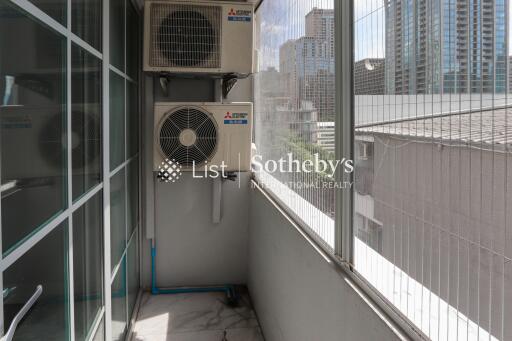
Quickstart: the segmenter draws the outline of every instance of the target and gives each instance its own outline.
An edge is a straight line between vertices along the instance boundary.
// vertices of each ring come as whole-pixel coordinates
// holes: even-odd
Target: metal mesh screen
[[[507,0],[434,0],[422,1],[400,0],[355,0],[355,141],[356,169],[355,173],[354,268],[383,296],[428,338],[434,340],[512,340],[512,166],[512,98],[507,89],[509,45],[509,5]]]
[[[222,16],[222,6],[205,6],[182,4],[152,4],[151,9],[150,66],[155,67],[200,68],[221,68],[221,38]]]
[[[334,160],[335,99],[334,78],[334,0],[274,0],[263,2],[258,12],[260,66],[255,78],[255,143],[264,168],[254,167],[258,181],[290,210],[309,230],[310,234],[331,251],[334,247],[334,233],[335,189],[341,184],[336,184],[331,169],[311,165]],[[282,163],[282,167],[273,166]]]

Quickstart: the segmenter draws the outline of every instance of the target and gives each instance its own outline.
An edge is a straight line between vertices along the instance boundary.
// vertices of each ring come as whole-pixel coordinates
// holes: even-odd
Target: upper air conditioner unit
[[[178,73],[198,73],[247,75],[253,72],[253,5],[248,3],[207,1],[150,1],[145,2],[144,41],[144,71]]]
[[[169,161],[179,165],[182,171],[190,171],[195,167],[196,171],[204,170],[205,165],[226,165],[225,171],[249,171],[250,167],[252,120],[252,103],[234,103],[230,104],[214,103],[155,103],[154,114],[154,135],[155,139],[154,150],[154,170],[158,171]]]

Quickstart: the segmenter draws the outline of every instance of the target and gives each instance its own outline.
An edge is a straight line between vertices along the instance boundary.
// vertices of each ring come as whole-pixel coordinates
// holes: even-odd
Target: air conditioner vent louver
[[[202,6],[182,4],[154,4],[151,8],[151,15],[153,19],[151,29],[150,62],[151,67],[179,67],[202,68],[220,68],[221,40],[221,34],[222,8],[218,6]]]
[[[159,137],[161,152],[166,159],[177,161],[182,167],[192,167],[193,163],[197,165],[203,164],[205,161],[209,161],[216,151],[218,138],[217,126],[212,116],[206,112],[194,107],[181,107],[167,114],[164,118],[160,126]]]

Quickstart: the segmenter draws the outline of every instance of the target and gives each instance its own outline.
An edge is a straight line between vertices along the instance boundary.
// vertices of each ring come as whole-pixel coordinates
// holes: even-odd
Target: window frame
[[[137,73],[130,76],[128,70],[122,71],[110,64],[109,30],[110,22],[110,0],[102,0],[101,38],[101,50],[97,49],[73,32],[72,21],[73,0],[66,0],[66,18],[62,24],[28,0],[4,0],[18,10],[27,15],[39,24],[47,27],[64,38],[66,46],[64,50],[66,59],[65,66],[66,76],[65,94],[66,140],[66,147],[63,153],[66,158],[66,174],[65,206],[63,210],[20,242],[15,248],[6,255],[2,255],[3,249],[0,237],[0,288],[3,288],[3,272],[29,251],[38,243],[62,224],[66,223],[68,249],[67,250],[68,261],[66,274],[68,283],[66,289],[69,295],[74,292],[73,251],[73,213],[102,191],[103,227],[103,289],[104,303],[88,333],[88,339],[92,340],[101,327],[108,341],[112,332],[111,309],[111,286],[123,261],[116,265],[112,272],[110,256],[110,179],[118,173],[136,162],[138,170],[138,213],[135,228],[131,231],[125,226],[126,238],[127,242],[121,260],[125,257],[131,244],[135,242],[139,253],[141,248],[141,238],[136,238],[140,234],[141,220],[141,146],[140,133],[137,137],[137,151],[128,156],[126,126],[124,122],[125,138],[123,161],[114,170],[110,169],[109,121],[110,117],[109,98],[109,76],[111,72],[123,77],[124,95],[126,100],[128,85],[134,85],[140,97],[142,93],[142,81],[140,63],[142,54],[137,50]],[[102,116],[101,123],[102,174],[100,183],[90,188],[73,202],[72,188],[72,149],[67,147],[72,145],[72,94],[71,90],[72,68],[72,46],[82,49],[101,61],[102,88],[101,95],[102,104],[101,109]],[[123,57],[126,62],[128,53],[126,46],[128,21],[126,8],[132,5],[137,19],[137,39],[141,38],[142,11],[135,0],[121,0],[125,2],[124,21],[124,47]],[[69,320],[69,340],[75,341],[74,301],[70,295],[67,309]],[[10,327],[4,324],[4,298],[0,295],[0,336]],[[139,123],[141,119],[141,100],[136,105]],[[128,312],[126,318],[128,329],[134,320]],[[124,118],[128,115],[128,104],[124,104]],[[135,311],[141,297],[139,290]],[[139,272],[139,287],[140,285],[140,260],[138,260]],[[125,197],[125,206],[129,205]],[[0,202],[0,217],[1,219],[1,200]],[[125,189],[128,184],[125,178]],[[125,298],[128,304],[128,294]],[[2,227],[0,219],[0,232]],[[130,266],[126,261],[126,267]]]
[[[353,265],[354,255],[353,243],[354,231],[354,185],[349,189],[337,188],[335,196],[334,239],[334,252],[327,245],[280,197],[271,191],[256,177],[253,181],[254,186],[265,194],[281,211],[289,219],[294,223],[323,257],[331,261],[346,275],[345,279],[354,290],[365,302],[395,333],[400,340],[428,340],[429,338],[390,302],[385,297],[372,287],[370,283],[356,271]],[[355,118],[354,105],[354,74],[353,70],[354,58],[354,0],[334,0],[335,68],[334,74],[335,82],[335,159],[354,159],[355,152],[354,127]],[[336,172],[335,177],[336,182],[354,182],[354,173]],[[264,0],[261,0],[256,8],[256,15],[259,7]]]

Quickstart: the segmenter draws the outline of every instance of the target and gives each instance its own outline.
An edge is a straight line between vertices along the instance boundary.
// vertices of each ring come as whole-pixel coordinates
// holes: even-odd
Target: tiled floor
[[[195,294],[161,295],[155,296],[145,293],[142,299],[141,305],[131,341],[264,341],[263,337],[254,312],[246,295],[242,295],[236,308],[226,304],[226,296],[222,293],[201,293]]]

